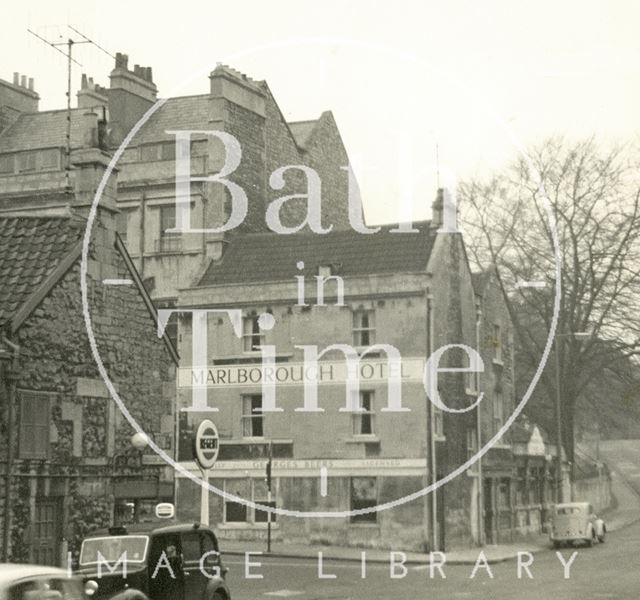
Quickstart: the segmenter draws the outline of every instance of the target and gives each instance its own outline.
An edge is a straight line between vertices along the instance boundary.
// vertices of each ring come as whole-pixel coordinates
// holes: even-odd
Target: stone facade
[[[476,306],[474,289],[461,235],[437,233],[438,223],[420,225],[418,233],[363,236],[351,231],[352,248],[339,235],[301,237],[297,255],[294,242],[284,253],[275,250],[282,236],[274,236],[271,261],[287,260],[292,274],[288,281],[280,275],[253,281],[241,262],[232,267],[245,274],[245,281],[233,282],[224,261],[242,260],[232,245],[218,270],[214,263],[198,286],[182,292],[178,301],[182,307],[240,309],[245,320],[265,312],[273,316],[276,324],[260,341],[276,347],[277,360],[283,365],[297,365],[304,359],[299,345],[354,344],[358,346],[354,323],[359,311],[367,311],[375,325],[370,342],[392,344],[405,359],[417,361],[421,374],[425,360],[434,350],[453,343],[476,347]],[[266,502],[264,477],[269,445],[273,454],[274,502],[278,508],[303,511],[352,511],[362,481],[370,482],[377,504],[390,502],[421,490],[432,482],[429,403],[420,377],[403,382],[403,404],[410,412],[383,412],[388,398],[387,381],[363,383],[361,389],[370,395],[373,425],[365,436],[357,432],[359,416],[339,410],[345,406],[345,385],[319,385],[319,404],[325,412],[310,414],[294,410],[302,406],[302,385],[277,385],[277,404],[284,412],[263,415],[257,436],[248,431],[247,398],[261,393],[260,385],[225,381],[209,390],[209,404],[220,411],[211,414],[192,412],[182,418],[180,456],[186,467],[198,473],[187,446],[195,425],[206,416],[215,419],[222,438],[220,460],[211,473],[212,484],[225,492],[258,502]],[[304,542],[415,550],[433,549],[432,497],[426,496],[362,519],[350,517],[323,519],[277,515],[274,535],[285,542]],[[474,544],[475,476],[470,469],[448,483],[437,494],[437,546],[444,549]],[[475,427],[475,410],[468,414],[435,414],[436,477],[442,478],[468,460],[467,432]],[[222,374],[244,372],[260,360],[233,331],[227,315],[209,316],[207,358]],[[253,539],[266,536],[264,512],[211,496],[210,518],[222,538]],[[334,283],[328,283],[326,305],[318,305],[315,275],[325,260],[320,249],[313,263],[308,244],[334,247],[343,260],[335,273],[344,273],[344,306],[336,305]],[[466,373],[440,373],[439,390],[446,405],[459,410],[471,404],[477,394],[468,386]],[[185,479],[178,479],[178,515],[187,519],[197,518],[199,487]],[[179,321],[181,366],[192,365],[192,324],[186,314]],[[469,362],[464,352],[450,349],[441,357],[440,368],[465,368]],[[305,306],[299,305],[295,264],[305,252]],[[247,265],[264,253],[264,238],[256,239],[259,249],[247,240],[241,249]],[[391,246],[393,236],[424,240],[413,247]],[[328,470],[326,495],[320,494],[320,468]],[[191,389],[180,390],[181,407],[191,405]],[[361,239],[387,235],[375,251],[375,241]],[[389,263],[401,257],[397,268]],[[342,360],[338,352],[331,360]]]
[[[9,249],[2,251],[1,268],[10,273],[15,263],[23,270],[8,282],[26,296],[14,312],[4,314],[2,345],[13,359],[0,361],[2,418],[2,461],[6,467],[1,485],[2,505],[8,500],[8,512],[3,512],[2,528],[7,527],[9,542],[5,558],[12,561],[66,564],[66,551],[78,552],[80,539],[93,529],[134,516],[125,514],[130,510],[142,511],[154,502],[173,499],[173,472],[148,449],[142,452],[131,446],[130,438],[135,432],[116,406],[96,366],[85,327],[80,290],[80,243],[86,224],[84,217],[109,157],[94,148],[74,152],[74,194],[67,195],[67,216],[1,216],[3,231],[22,237],[9,240],[16,249],[32,242],[34,252],[17,255]],[[89,308],[97,347],[113,384],[133,417],[171,455],[175,447],[175,368],[177,357],[167,338],[157,338],[155,312],[126,251],[116,238],[114,212],[115,180],[106,186],[104,205],[93,226],[87,274]],[[58,248],[62,240],[71,245],[52,262],[45,249]],[[132,279],[133,285],[106,286],[105,278]]]

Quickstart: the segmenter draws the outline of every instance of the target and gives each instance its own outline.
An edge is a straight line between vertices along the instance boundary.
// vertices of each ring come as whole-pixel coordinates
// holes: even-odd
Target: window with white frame
[[[252,352],[259,351],[259,346],[264,343],[265,333],[260,329],[259,322],[259,316],[254,314],[243,317],[243,350],[246,352]]]
[[[352,511],[360,510],[370,508],[376,506],[378,502],[378,483],[376,477],[352,477],[350,487],[351,500],[350,505]],[[373,511],[368,513],[351,515],[351,523],[377,523],[377,512]]]
[[[361,411],[353,413],[352,417],[353,427],[353,434],[357,436],[362,435],[373,435],[375,432],[375,418],[373,406],[374,400],[374,391],[359,391],[359,398]]]
[[[268,493],[266,484],[264,479],[257,479],[240,478],[236,479],[228,479],[224,480],[224,492],[254,503],[261,506],[275,506],[275,501],[268,501]],[[267,523],[269,519],[268,512],[225,498],[224,505],[223,522],[227,524],[249,524]],[[270,519],[272,523],[276,523],[276,515],[273,512]],[[274,479],[274,484],[278,483]]]
[[[242,399],[243,410],[242,415],[242,424],[243,438],[264,437],[264,415],[262,411],[262,395],[258,394],[244,395]]]
[[[358,347],[369,346],[375,343],[375,314],[373,310],[358,309],[353,314],[353,334],[354,346]]]
[[[175,252],[180,250],[182,246],[182,238],[180,233],[175,231],[169,231],[176,228],[176,208],[174,204],[168,204],[159,206],[159,227],[158,238],[156,242],[156,251],[161,252]]]

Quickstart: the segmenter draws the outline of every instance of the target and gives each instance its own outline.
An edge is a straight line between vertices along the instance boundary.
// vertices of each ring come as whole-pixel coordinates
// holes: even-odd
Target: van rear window
[[[582,511],[579,508],[575,507],[565,507],[561,508],[557,508],[557,514],[560,515],[565,515],[578,514]]]

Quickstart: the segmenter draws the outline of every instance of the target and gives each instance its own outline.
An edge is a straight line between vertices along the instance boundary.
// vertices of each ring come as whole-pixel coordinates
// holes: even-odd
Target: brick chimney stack
[[[111,144],[120,144],[129,131],[148,109],[155,103],[157,96],[157,88],[153,81],[151,67],[143,67],[135,64],[133,71],[128,69],[128,55],[117,52],[115,66],[110,75],[110,86],[107,92],[111,130]]]

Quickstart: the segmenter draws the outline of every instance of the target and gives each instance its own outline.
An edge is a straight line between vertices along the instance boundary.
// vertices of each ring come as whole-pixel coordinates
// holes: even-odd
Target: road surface
[[[283,598],[310,600],[321,598],[363,600],[383,598],[410,600],[422,598],[453,600],[469,598],[475,600],[638,600],[640,596],[640,521],[608,534],[606,543],[589,548],[563,549],[560,554],[566,563],[577,552],[565,579],[565,569],[555,550],[551,549],[534,554],[530,568],[531,578],[523,567],[519,574],[516,560],[490,566],[492,578],[486,567],[478,567],[473,578],[474,565],[444,565],[445,580],[436,569],[431,579],[428,566],[408,566],[404,578],[391,579],[389,564],[368,564],[363,578],[360,563],[354,562],[323,561],[323,575],[334,575],[335,579],[319,579],[318,560],[254,557],[249,560],[262,562],[261,567],[251,566],[248,573],[262,575],[264,579],[246,579],[245,562],[241,556],[228,557],[225,563],[230,567],[229,582],[234,600],[263,600]],[[601,450],[602,457],[609,462],[616,477],[623,478],[640,494],[640,441],[602,443]],[[618,513],[638,517],[639,501],[628,486]],[[394,574],[403,575],[404,571],[398,566]]]

